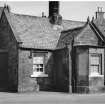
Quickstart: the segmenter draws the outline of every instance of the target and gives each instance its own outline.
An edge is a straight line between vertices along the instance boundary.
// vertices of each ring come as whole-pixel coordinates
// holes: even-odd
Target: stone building
[[[81,93],[95,91],[99,91],[104,90],[104,56],[105,34],[104,30],[105,26],[105,21],[103,15],[104,12],[99,8],[99,10],[96,14],[96,19],[89,20],[88,17],[87,22],[83,22],[67,20],[63,20],[61,15],[59,13],[59,1],[49,1],[49,17],[44,16],[44,13],[42,13],[42,17],[25,15],[12,13],[9,8],[10,7],[6,6],[0,8],[0,90],[3,91],[21,92],[42,91],[58,91],[75,93]]]

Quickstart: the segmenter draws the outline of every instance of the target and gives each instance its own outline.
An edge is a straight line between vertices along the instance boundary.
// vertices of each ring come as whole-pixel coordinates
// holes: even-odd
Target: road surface
[[[0,92],[0,104],[99,104],[104,103],[105,105],[105,93],[97,94],[71,94],[67,93],[53,92],[46,92],[30,93],[14,93]]]

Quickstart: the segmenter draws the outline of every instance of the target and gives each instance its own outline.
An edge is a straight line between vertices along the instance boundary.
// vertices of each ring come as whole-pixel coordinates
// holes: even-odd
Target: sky
[[[88,16],[90,16],[90,20],[92,17],[93,16],[95,16],[95,12],[97,11],[97,7],[103,7],[103,11],[105,11],[105,1],[60,1],[60,14],[62,15],[63,19],[71,20],[82,21],[86,21]],[[3,6],[4,4],[5,3],[9,5],[11,9],[11,12],[20,14],[24,14],[38,16],[42,16],[42,12],[44,12],[45,15],[48,16],[48,1],[0,1],[0,6]]]

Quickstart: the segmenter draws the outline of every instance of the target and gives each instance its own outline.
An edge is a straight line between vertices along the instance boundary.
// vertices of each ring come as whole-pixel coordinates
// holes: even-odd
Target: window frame
[[[43,74],[44,73],[45,75],[45,53],[39,53],[33,52],[32,55],[32,65],[33,73],[42,73]],[[35,65],[34,62],[34,57],[43,57],[43,72],[39,71],[34,71],[33,66]],[[37,65],[37,64],[36,63],[36,65]]]
[[[102,66],[102,53],[90,53],[90,59],[91,60],[91,57],[96,57],[94,56],[99,57],[99,64],[91,64],[91,61],[90,62],[89,65],[90,67],[89,74],[93,73],[91,71],[91,66],[97,66],[98,67],[98,71],[97,72],[101,75],[103,75]]]

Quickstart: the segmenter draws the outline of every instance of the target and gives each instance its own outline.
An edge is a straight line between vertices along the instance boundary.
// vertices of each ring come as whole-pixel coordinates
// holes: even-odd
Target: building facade
[[[61,15],[59,13],[59,1],[49,1],[49,17],[42,15],[42,17],[33,16],[18,14],[11,13],[11,12],[8,6],[1,7],[0,10],[0,85],[0,91],[24,92],[43,91],[57,91],[75,93],[80,93],[99,92],[104,91],[104,68],[105,70],[104,63],[104,59],[105,53],[104,55],[105,35],[104,30],[105,26],[104,23],[105,21],[103,16],[103,12],[99,10],[96,14],[96,19],[89,20],[88,17],[87,22],[83,22],[67,20],[63,20]]]

